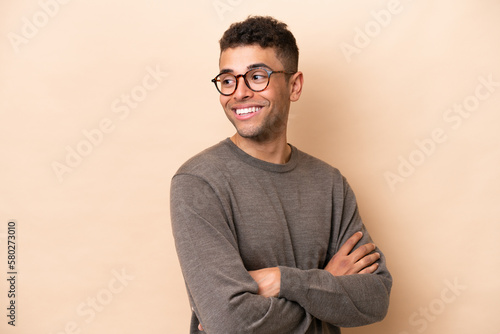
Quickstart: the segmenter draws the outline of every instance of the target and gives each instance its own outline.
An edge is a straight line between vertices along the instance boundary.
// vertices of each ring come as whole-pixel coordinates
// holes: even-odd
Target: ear
[[[293,74],[289,81],[290,99],[291,102],[295,102],[298,101],[301,95],[303,85],[304,81],[304,77],[302,72],[298,72],[294,74]]]

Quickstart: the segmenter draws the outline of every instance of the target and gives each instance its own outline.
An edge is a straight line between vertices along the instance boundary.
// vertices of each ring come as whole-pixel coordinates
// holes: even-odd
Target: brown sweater
[[[355,196],[345,179],[337,169],[293,147],[290,161],[283,165],[270,163],[251,157],[227,139],[191,158],[177,172],[171,182],[171,216],[174,238],[192,309],[191,333],[200,333],[197,328],[200,321],[208,334],[257,333],[267,334],[304,333],[340,333],[339,327],[361,326],[382,320],[387,311],[392,280],[385,263],[385,258],[380,250],[379,268],[372,274],[334,276],[323,269],[344,242],[357,231],[364,231],[363,237],[358,246],[372,241],[359,216]],[[278,266],[281,270],[280,295],[276,298],[265,298],[257,294],[258,286],[247,271]]]

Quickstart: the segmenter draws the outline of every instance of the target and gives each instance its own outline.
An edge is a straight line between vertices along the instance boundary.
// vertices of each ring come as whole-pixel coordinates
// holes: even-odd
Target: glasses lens
[[[216,78],[216,82],[218,90],[223,94],[231,94],[234,92],[236,84],[236,80],[235,76],[229,73],[224,73],[220,75]]]
[[[252,90],[256,91],[260,91],[266,88],[268,84],[269,80],[269,74],[263,69],[255,69],[248,72],[247,73],[245,78],[249,85]]]
[[[268,86],[269,80],[269,73],[263,69],[258,68],[248,71],[245,75],[245,82],[249,88],[256,92],[264,90]],[[233,94],[236,88],[237,84],[237,77],[230,73],[223,73],[218,75],[215,79],[216,86],[220,93],[224,95],[229,95]]]

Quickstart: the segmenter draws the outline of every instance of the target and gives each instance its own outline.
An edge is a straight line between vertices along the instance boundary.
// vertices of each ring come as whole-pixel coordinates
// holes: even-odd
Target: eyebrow
[[[264,63],[255,63],[257,64],[252,64],[248,66],[247,67],[248,71],[249,70],[257,68],[265,68],[270,69],[272,68]],[[235,70],[229,69],[222,69],[220,73],[233,73],[234,71]]]
[[[264,63],[256,63],[258,64],[253,64],[248,66],[247,69],[261,68],[265,68],[272,69],[269,66]]]

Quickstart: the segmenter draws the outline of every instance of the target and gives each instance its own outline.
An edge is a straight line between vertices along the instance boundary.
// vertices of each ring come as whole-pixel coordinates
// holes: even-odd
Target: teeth
[[[236,113],[239,115],[241,115],[255,112],[261,109],[261,107],[250,107],[252,108],[236,109]]]

